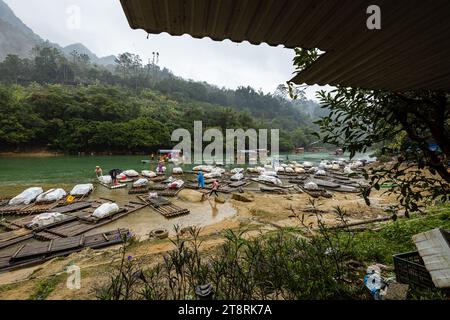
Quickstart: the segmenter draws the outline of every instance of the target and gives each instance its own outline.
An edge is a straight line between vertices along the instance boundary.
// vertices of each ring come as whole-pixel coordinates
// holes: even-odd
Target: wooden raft
[[[17,230],[21,228],[26,228],[32,221],[37,215],[33,214],[34,215],[29,215],[25,217],[10,221],[2,221],[0,224],[9,230]],[[61,207],[53,208],[47,212],[57,212],[63,214],[69,213],[74,211],[78,211],[87,208],[91,206],[92,202],[77,202],[72,204]],[[65,220],[57,223],[61,224],[65,222],[68,222],[66,218]],[[36,230],[38,229],[33,229]]]
[[[88,217],[93,213],[90,213],[91,210],[83,211],[76,214],[77,220],[72,222],[67,223],[62,225],[50,228],[47,228],[35,234],[35,237],[39,239],[45,239],[54,238],[54,236],[61,237],[70,237],[80,235],[94,229],[107,224],[111,222],[121,218],[129,214],[139,210],[147,206],[146,203],[129,202],[128,204],[124,205],[121,211],[113,215],[101,219],[91,218]],[[48,237],[48,233],[52,235],[51,237]]]
[[[132,195],[135,194],[144,194],[148,192],[148,186],[144,186],[142,187],[132,187],[128,192],[128,194]]]
[[[184,188],[180,188],[178,189],[167,189],[159,191],[157,191],[157,193],[159,196],[166,197],[174,197],[178,195],[178,193]]]
[[[104,187],[110,190],[120,189],[122,188],[126,188],[127,186],[127,184],[126,183],[115,185],[110,185],[103,183],[99,181],[98,183]]]
[[[15,214],[19,212],[20,210],[25,208],[29,206],[30,205],[9,205],[8,203],[9,201],[5,203],[0,207],[0,215],[6,215]]]
[[[89,248],[96,249],[121,243],[124,235],[128,234],[128,230],[124,229],[120,229],[118,230],[112,231],[89,236],[84,235],[66,238],[54,239],[49,241],[43,242],[26,244],[19,247],[12,255],[0,257],[0,271],[6,271],[32,265],[38,264],[59,256],[65,256],[80,251],[85,248]]]
[[[190,214],[190,210],[177,206],[173,204],[165,198],[159,197],[155,199],[148,199],[148,197],[142,196],[138,196],[139,199],[144,202],[148,205],[155,211],[159,213],[168,219]]]
[[[0,249],[2,249],[15,244],[32,238],[33,236],[33,232],[27,229],[23,228],[22,229],[14,230],[15,231],[5,232],[0,234]]]
[[[164,184],[151,184],[148,188],[148,190],[153,190],[160,191],[168,189],[168,186]]]

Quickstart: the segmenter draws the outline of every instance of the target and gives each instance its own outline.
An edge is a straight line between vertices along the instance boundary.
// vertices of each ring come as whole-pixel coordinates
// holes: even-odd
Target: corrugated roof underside
[[[120,0],[131,27],[135,29],[141,28],[150,33],[166,32],[172,35],[188,34],[196,38],[208,37],[218,41],[226,39],[236,42],[248,41],[253,44],[266,43],[273,46],[283,45],[289,48],[317,48],[327,52],[308,69],[302,72],[293,79],[296,83],[341,85],[377,89],[405,90],[410,89],[450,89],[450,0],[387,0],[381,1],[353,0],[150,0]],[[367,7],[376,2],[382,9],[382,29],[374,31],[366,29]]]

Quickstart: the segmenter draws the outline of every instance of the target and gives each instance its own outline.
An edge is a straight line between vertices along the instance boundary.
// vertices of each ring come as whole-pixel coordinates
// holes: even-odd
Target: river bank
[[[150,265],[161,258],[164,253],[174,248],[169,239],[163,240],[154,240],[148,239],[148,231],[158,225],[173,231],[173,225],[201,227],[202,251],[209,252],[224,242],[224,231],[228,229],[237,231],[244,230],[246,237],[251,238],[269,232],[275,231],[282,227],[300,227],[300,221],[292,213],[302,213],[309,203],[309,198],[306,194],[290,195],[277,195],[249,192],[245,194],[254,200],[248,203],[234,200],[229,196],[225,196],[225,204],[215,204],[213,200],[198,203],[183,201],[182,205],[198,209],[191,218],[184,220],[180,218],[168,221],[161,218],[149,209],[145,209],[105,227],[109,229],[125,226],[130,227],[136,238],[137,242],[130,247],[127,254],[138,260],[144,265]],[[38,266],[0,274],[0,299],[28,299],[31,293],[38,287],[59,276],[59,280],[47,298],[52,299],[95,299],[95,294],[91,289],[101,282],[107,280],[111,264],[117,262],[119,258],[120,245],[101,250],[86,250],[76,253],[64,258],[57,258]],[[393,199],[387,198],[376,192],[372,198],[373,206],[369,208],[365,205],[363,200],[354,194],[337,194],[331,199],[322,199],[318,202],[318,208],[323,211],[321,218],[327,225],[334,225],[340,222],[333,208],[339,205],[347,211],[349,223],[387,215],[383,210]],[[65,283],[65,269],[72,264],[79,266],[82,272],[82,288],[78,290],[68,290]],[[305,224],[317,225],[317,216],[313,214],[306,214]],[[216,220],[211,219],[215,205],[219,209],[216,213]],[[171,231],[171,238],[175,234]]]

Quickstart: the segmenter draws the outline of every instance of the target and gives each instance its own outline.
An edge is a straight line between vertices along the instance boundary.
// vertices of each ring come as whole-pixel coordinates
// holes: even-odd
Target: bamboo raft
[[[104,187],[108,189],[113,190],[117,189],[126,188],[127,186],[127,184],[126,183],[115,185],[110,185],[103,183],[99,181],[98,183]]]
[[[324,189],[312,190],[308,190],[300,186],[299,186],[302,191],[310,196],[314,198],[324,197],[325,198],[332,198],[333,195],[329,192]]]
[[[72,212],[81,210],[89,207],[92,205],[93,201],[80,201],[74,203],[51,209],[49,212],[57,212],[62,214]]]
[[[63,201],[56,201],[58,202],[48,203],[33,203],[17,212],[16,214],[24,215],[29,214],[33,214],[44,213],[49,211],[55,208],[60,205]]]
[[[129,231],[125,229],[119,229],[119,230],[88,236],[84,235],[66,238],[54,239],[44,242],[26,244],[21,246],[11,255],[0,257],[0,271],[2,272],[33,265],[39,264],[59,256],[66,256],[72,253],[80,251],[86,248],[96,249],[117,244],[122,243],[124,237]]]
[[[159,196],[156,198],[150,198],[143,196],[138,196],[137,198],[143,202],[146,203],[150,204],[152,206],[156,207],[160,206],[167,205],[171,204],[170,200],[167,199],[163,197]]]
[[[129,214],[139,210],[147,206],[147,203],[129,202],[128,204],[124,205],[121,211],[112,215],[98,219],[90,216],[95,209],[96,208],[90,208],[86,210],[72,214],[73,216],[77,217],[77,220],[53,227],[43,229],[42,231],[35,233],[35,238],[47,240],[55,237],[62,238],[77,236],[121,218]]]
[[[178,194],[183,188],[178,188],[180,189],[167,189],[159,191],[157,191],[157,193],[159,196],[166,197],[176,197]]]
[[[4,200],[3,199],[2,204],[0,207],[0,215],[7,215],[14,214],[25,208],[29,206],[30,205],[9,205],[9,200]]]
[[[165,176],[156,176],[158,177],[150,178],[148,179],[151,181],[157,183],[162,182],[166,180]]]
[[[128,192],[128,194],[132,195],[137,194],[143,194],[147,193],[149,189],[148,190],[148,186],[144,186],[142,187],[132,187]]]
[[[164,184],[153,184],[148,187],[148,190],[151,190],[160,191],[168,189],[168,186]]]
[[[2,249],[15,244],[32,238],[34,236],[33,235],[32,231],[24,228],[22,228],[17,230],[6,232],[0,234],[0,249]]]
[[[190,214],[190,210],[182,208],[173,204],[169,201],[163,197],[159,197],[155,199],[149,199],[144,196],[137,196],[140,200],[145,202],[148,205],[155,211],[159,213],[168,219],[177,217]]]

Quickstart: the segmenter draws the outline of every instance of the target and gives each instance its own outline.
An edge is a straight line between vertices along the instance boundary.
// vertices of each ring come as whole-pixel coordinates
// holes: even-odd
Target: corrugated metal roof
[[[318,48],[326,53],[317,61],[293,79],[296,83],[341,85],[374,89],[404,90],[409,89],[450,89],[450,0],[297,0],[120,0],[131,27],[135,29],[143,29],[151,34],[166,32],[172,35],[189,34],[196,38],[209,37],[214,40],[229,39],[236,42],[248,41],[253,44],[266,43],[273,46],[282,45],[288,48]],[[367,30],[366,25],[367,15],[366,8],[374,3],[381,7],[382,19],[382,30]]]

